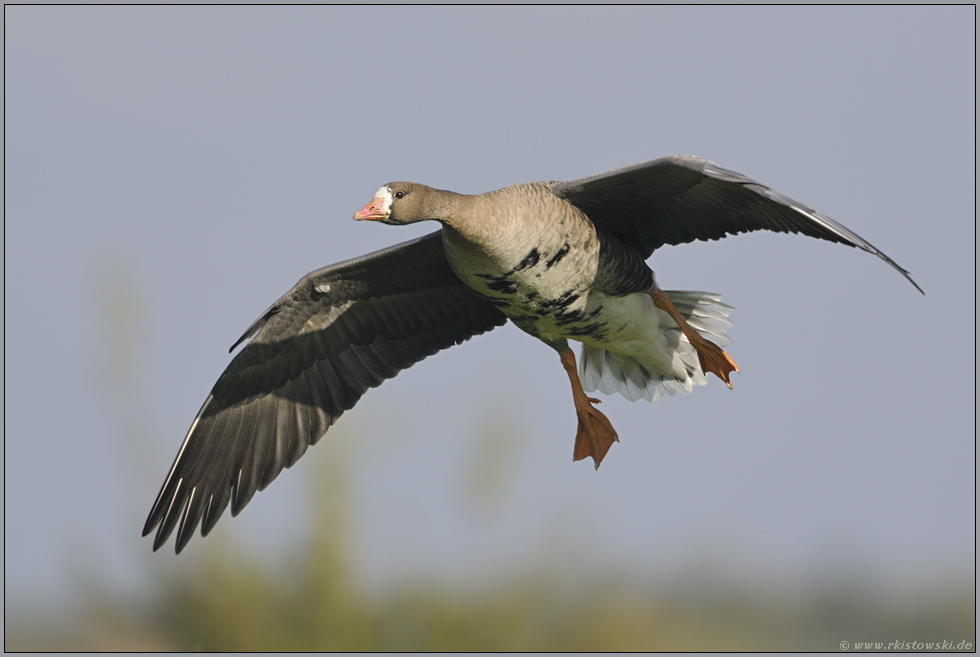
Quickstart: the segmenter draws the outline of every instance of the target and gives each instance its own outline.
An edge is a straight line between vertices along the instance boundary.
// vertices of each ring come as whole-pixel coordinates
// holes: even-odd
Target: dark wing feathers
[[[583,210],[595,224],[606,229],[647,258],[658,248],[666,244],[675,245],[698,240],[715,240],[738,233],[759,230],[794,232],[863,249],[883,259],[900,272],[921,291],[908,272],[872,245],[845,227],[817,211],[738,173],[720,167],[709,161],[689,155],[676,155],[628,166],[574,181],[550,183],[553,193]]]
[[[200,523],[202,535],[207,535],[230,502],[234,516],[285,467],[291,467],[345,410],[350,409],[367,390],[430,355],[504,323],[506,317],[488,301],[464,285],[451,270],[443,250],[441,231],[428,236],[310,273],[263,314],[235,345],[253,338],[229,364],[194,421],[155,502],[143,530],[144,536],[156,529],[153,549],[159,549],[177,526],[176,550],[180,553]]]

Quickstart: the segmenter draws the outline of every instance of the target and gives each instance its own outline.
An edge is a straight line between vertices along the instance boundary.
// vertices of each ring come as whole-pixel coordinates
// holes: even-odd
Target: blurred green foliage
[[[975,642],[975,606],[973,598],[940,591],[928,598],[892,597],[833,584],[814,585],[789,597],[737,590],[659,591],[653,584],[630,581],[628,573],[587,582],[559,578],[545,564],[531,564],[481,591],[415,584],[379,597],[366,594],[352,576],[352,548],[346,515],[345,460],[334,451],[317,480],[315,526],[288,566],[277,571],[221,540],[206,539],[203,558],[191,561],[179,577],[160,582],[151,601],[135,605],[105,592],[88,595],[89,605],[74,622],[35,618],[33,623],[7,617],[5,640],[6,650],[169,650],[247,651],[656,651],[838,650],[840,641],[949,640]]]
[[[472,592],[416,585],[378,599],[365,595],[351,579],[342,506],[335,504],[319,516],[320,526],[286,573],[274,574],[257,563],[216,553],[186,578],[172,585],[155,613],[177,648],[229,651],[247,650],[362,651],[675,651],[836,650],[841,640],[896,640],[905,637],[943,637],[975,643],[975,606],[971,598],[930,600],[920,605],[899,600],[864,597],[858,592],[837,588],[809,591],[802,602],[788,606],[785,600],[734,591],[702,592],[696,596],[658,592],[652,584],[630,583],[627,573],[592,583],[563,581],[541,564],[532,564],[486,590]],[[344,499],[335,489],[324,499]]]

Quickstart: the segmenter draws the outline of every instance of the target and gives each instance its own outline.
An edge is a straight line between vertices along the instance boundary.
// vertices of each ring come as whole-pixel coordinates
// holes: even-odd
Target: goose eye
[[[399,199],[404,197],[405,193],[403,191],[399,191],[394,194],[395,198],[397,198]]]

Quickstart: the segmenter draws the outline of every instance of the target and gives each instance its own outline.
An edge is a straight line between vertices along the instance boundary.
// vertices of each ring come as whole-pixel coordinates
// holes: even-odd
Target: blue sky
[[[972,7],[680,8],[5,7],[5,599],[72,600],[80,572],[128,592],[154,581],[146,573],[177,570],[208,542],[231,542],[275,563],[303,531],[313,479],[326,459],[345,459],[361,576],[373,586],[419,577],[489,576],[538,557],[592,571],[620,568],[656,579],[709,564],[724,577],[795,581],[830,568],[913,589],[931,578],[973,578],[975,543],[975,13]],[[718,291],[734,306],[731,355],[742,369],[729,392],[719,381],[654,406],[605,397],[602,406],[621,436],[598,472],[571,459],[575,422],[567,380],[555,353],[510,325],[435,356],[371,391],[293,469],[285,472],[237,518],[224,517],[212,535],[175,557],[170,546],[153,556],[140,528],[187,427],[229,358],[227,349],[259,313],[308,271],[431,231],[428,225],[401,228],[352,222],[351,217],[385,181],[409,180],[471,194],[531,180],[565,180],[672,153],[693,153],[762,181],[847,225],[909,270],[927,296],[869,253],[798,236],[757,234],[658,250],[649,261],[664,288]]]

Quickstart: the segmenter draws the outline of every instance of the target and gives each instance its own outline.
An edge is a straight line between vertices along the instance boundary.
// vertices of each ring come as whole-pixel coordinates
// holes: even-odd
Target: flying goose
[[[364,392],[426,357],[510,321],[557,351],[570,381],[578,424],[573,459],[591,456],[597,469],[618,434],[585,391],[618,392],[632,400],[691,392],[711,371],[731,388],[730,373],[739,371],[725,351],[731,308],[715,294],[661,290],[645,260],[658,248],[757,230],[799,233],[860,248],[882,258],[922,291],[905,270],[861,237],[824,215],[742,175],[690,155],[674,155],[567,182],[534,182],[476,195],[464,195],[405,182],[387,183],[354,218],[399,225],[434,219],[442,225],[435,233],[310,273],[264,312],[230,349],[251,338],[219,378],[190,427],[145,523],[143,536],[156,529],[153,550],[164,544],[179,522],[175,548],[179,554],[198,527],[207,536],[229,503],[234,516],[285,467],[291,467]],[[579,368],[567,339],[583,343]]]

